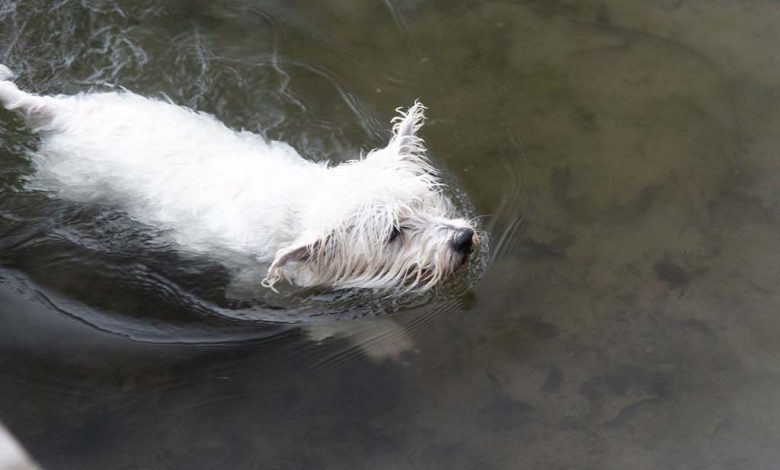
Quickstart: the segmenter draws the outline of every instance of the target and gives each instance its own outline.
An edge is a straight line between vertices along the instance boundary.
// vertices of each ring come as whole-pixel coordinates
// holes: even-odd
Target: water
[[[778,283],[780,216],[778,45],[780,8],[772,2],[598,1],[219,1],[5,1],[0,4],[0,59],[20,74],[20,86],[47,94],[119,86],[212,112],[229,124],[289,142],[310,159],[345,160],[383,143],[393,109],[419,98],[431,109],[423,133],[435,161],[482,220],[491,241],[476,266],[431,295],[393,300],[359,292],[284,291],[280,296],[249,287],[212,259],[180,252],[114,208],[73,204],[23,189],[30,170],[25,156],[37,143],[12,114],[0,110],[0,417],[46,468],[654,468],[771,469],[780,457],[780,325]]]

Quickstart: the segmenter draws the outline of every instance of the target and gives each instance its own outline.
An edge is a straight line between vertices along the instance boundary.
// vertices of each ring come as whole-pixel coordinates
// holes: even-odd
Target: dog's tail
[[[14,76],[13,72],[6,66],[2,64],[0,64],[0,81],[2,81],[11,80]]]
[[[50,121],[54,116],[54,100],[49,97],[45,97],[26,92],[19,89],[12,81],[14,74],[7,66],[0,64],[0,104],[7,109],[19,112],[27,118],[28,123],[37,126],[43,125]]]

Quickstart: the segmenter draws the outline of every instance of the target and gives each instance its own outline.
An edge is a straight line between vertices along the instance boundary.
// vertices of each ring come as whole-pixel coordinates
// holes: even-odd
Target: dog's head
[[[304,286],[322,285],[336,287],[427,289],[451,275],[467,261],[480,239],[471,223],[455,216],[452,204],[443,193],[443,185],[425,155],[425,148],[417,133],[424,120],[424,106],[416,102],[409,110],[394,119],[393,135],[387,147],[370,152],[367,156],[326,170],[330,174],[313,187],[299,210],[297,240],[277,253],[264,282],[269,288],[283,278]]]

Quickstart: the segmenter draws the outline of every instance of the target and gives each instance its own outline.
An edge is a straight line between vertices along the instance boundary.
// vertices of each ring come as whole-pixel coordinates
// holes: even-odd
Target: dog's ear
[[[388,145],[388,149],[392,149],[398,155],[402,157],[409,157],[424,158],[425,149],[423,140],[417,136],[417,133],[424,123],[425,117],[424,112],[426,108],[422,103],[417,101],[404,113],[400,107],[396,110],[398,114],[391,122],[393,123],[393,134]]]
[[[269,268],[266,276],[263,280],[262,285],[275,291],[274,286],[279,280],[283,279],[290,281],[289,277],[285,274],[284,269],[288,264],[296,262],[306,262],[314,257],[321,256],[322,252],[323,243],[322,239],[308,239],[308,240],[296,242],[287,247],[280,249],[276,254],[275,258]]]
[[[278,251],[275,258],[270,266],[266,275],[261,284],[277,292],[274,286],[279,280],[284,279],[289,281],[289,277],[284,273],[284,269],[289,263],[306,261],[311,254],[309,245],[292,245],[294,246],[284,248]]]

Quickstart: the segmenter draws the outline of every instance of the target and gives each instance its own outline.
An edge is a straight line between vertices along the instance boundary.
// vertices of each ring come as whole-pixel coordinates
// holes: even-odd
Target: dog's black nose
[[[452,246],[454,250],[460,253],[467,254],[471,252],[473,247],[473,242],[474,230],[468,228],[464,228],[459,231],[455,236],[452,241]]]

